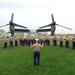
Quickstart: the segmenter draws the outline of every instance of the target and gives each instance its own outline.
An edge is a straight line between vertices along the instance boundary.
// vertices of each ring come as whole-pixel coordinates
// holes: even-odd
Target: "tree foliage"
[[[5,33],[5,30],[4,29],[0,29],[0,33]]]

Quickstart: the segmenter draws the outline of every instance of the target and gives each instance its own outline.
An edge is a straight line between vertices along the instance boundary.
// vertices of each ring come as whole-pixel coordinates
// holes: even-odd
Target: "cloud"
[[[63,30],[68,31],[65,33],[74,33],[75,31],[75,21],[74,23],[75,19],[75,11],[74,6],[75,8],[74,1],[75,0],[61,0],[63,1],[59,0],[36,0],[38,1],[34,0],[0,0],[0,25],[1,25],[5,24],[9,22],[11,17],[11,13],[14,13],[14,22],[28,27],[29,28],[37,28],[41,26],[46,25],[52,22],[51,17],[52,12],[54,15],[55,20],[58,24],[68,27],[70,27],[74,30],[70,31],[65,29]],[[57,33],[61,32],[63,28],[57,27],[56,32]]]

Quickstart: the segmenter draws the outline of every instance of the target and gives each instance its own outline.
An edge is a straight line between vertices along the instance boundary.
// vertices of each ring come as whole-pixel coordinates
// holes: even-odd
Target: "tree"
[[[0,33],[5,33],[5,30],[1,29],[0,28]]]

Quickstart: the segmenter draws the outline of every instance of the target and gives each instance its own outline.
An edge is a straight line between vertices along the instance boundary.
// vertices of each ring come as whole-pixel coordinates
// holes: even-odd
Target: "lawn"
[[[44,46],[44,48],[41,48],[41,61],[40,66],[34,66],[33,63],[33,52],[34,52],[33,48],[29,47],[30,46],[25,46],[23,47],[19,45],[18,47],[10,48],[8,47],[7,49],[3,49],[3,44],[4,43],[0,42],[0,75],[75,75],[75,52],[72,48],[70,44],[70,48],[64,48],[66,47],[60,48],[59,45],[56,47],[55,48],[52,44],[49,46]]]

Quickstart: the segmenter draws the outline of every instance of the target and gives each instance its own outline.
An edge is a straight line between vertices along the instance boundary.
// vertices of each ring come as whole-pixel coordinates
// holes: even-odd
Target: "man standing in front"
[[[38,43],[39,39],[35,39],[36,43],[32,45],[31,43],[31,47],[35,48],[34,49],[34,66],[37,66],[35,65],[39,66],[40,64],[40,48],[43,47],[43,42],[42,45]],[[36,65],[36,60],[38,60],[38,63]]]

